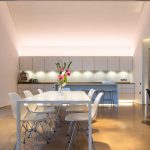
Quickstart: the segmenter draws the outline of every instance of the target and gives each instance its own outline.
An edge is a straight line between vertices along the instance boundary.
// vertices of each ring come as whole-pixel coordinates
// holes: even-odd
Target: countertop
[[[136,83],[127,82],[123,82],[109,83],[105,83],[105,84],[101,82],[68,82],[67,85],[101,85],[99,84],[103,85],[101,84],[105,85],[109,85],[112,84],[110,85],[115,84],[134,84]],[[18,82],[18,84],[56,84],[56,82],[39,82],[35,83],[27,82]]]

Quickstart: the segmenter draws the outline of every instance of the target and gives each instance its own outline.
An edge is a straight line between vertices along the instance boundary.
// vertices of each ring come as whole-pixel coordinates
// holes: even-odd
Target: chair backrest
[[[10,97],[12,112],[15,119],[17,116],[17,101],[20,101],[21,99],[21,98],[17,93],[13,92],[12,93],[8,93],[9,99]],[[27,110],[25,106],[21,105],[21,118],[25,118],[23,117],[27,114]]]
[[[96,118],[98,110],[98,106],[103,94],[101,91],[96,97],[92,107],[92,120],[94,120]]]
[[[34,112],[37,108],[37,104],[35,103],[31,104],[28,104],[27,106],[29,110],[29,111]],[[31,92],[32,91],[26,90],[24,92],[26,98],[28,98],[34,96]]]
[[[34,95],[30,92],[32,91],[26,90],[24,91],[23,91],[26,98],[31,97]]]
[[[88,93],[88,95],[91,99],[91,94],[93,90],[94,89],[90,89]]]
[[[43,91],[41,89],[37,89],[39,93],[39,94],[43,94]]]
[[[90,97],[92,101],[92,98],[94,94],[94,93],[97,91],[93,89],[90,96]]]

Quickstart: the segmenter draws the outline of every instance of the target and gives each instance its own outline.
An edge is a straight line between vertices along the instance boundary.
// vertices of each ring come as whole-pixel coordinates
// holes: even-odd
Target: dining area
[[[150,81],[150,63],[149,59],[150,41],[150,2],[142,1],[93,1],[89,0],[53,1],[22,1],[0,1],[0,105],[0,150],[150,150],[149,142],[150,136],[150,125],[149,121],[150,105],[149,97]]]
[[[16,136],[17,141],[14,147],[15,150],[19,150],[23,148],[28,142],[31,138],[33,143],[32,142],[34,148],[40,148],[40,142],[42,139],[45,144],[50,144],[52,140],[57,140],[57,137],[55,137],[55,133],[57,133],[60,129],[67,128],[67,132],[65,134],[68,140],[63,142],[66,146],[65,150],[66,149],[71,150],[74,142],[80,132],[84,134],[87,139],[87,149],[92,150],[94,147],[94,142],[92,136],[92,121],[96,120],[97,115],[99,102],[102,98],[103,93],[101,92],[97,95],[93,104],[91,102],[91,98],[93,97],[95,90],[91,89],[87,94],[83,91],[71,91],[64,88],[64,90],[60,92],[61,91],[52,91],[44,92],[40,89],[36,89],[40,92],[38,93],[40,94],[34,95],[29,91],[24,91],[25,98],[21,99],[17,93],[10,93],[8,94],[10,98],[11,102],[12,112],[16,120],[17,129]]]

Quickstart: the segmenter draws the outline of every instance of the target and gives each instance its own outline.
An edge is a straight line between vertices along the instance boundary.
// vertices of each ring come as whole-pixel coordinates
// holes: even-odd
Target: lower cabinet
[[[133,84],[118,84],[118,95],[120,100],[134,100],[135,98],[135,85]]]
[[[34,94],[32,95],[38,94],[38,90],[36,89],[40,89],[44,91],[44,92],[49,91],[55,91],[55,84],[18,84],[18,89],[17,90],[19,95],[23,98],[25,97],[23,91],[28,90],[32,92]]]
[[[33,95],[38,94],[39,94],[38,90],[36,89],[41,89],[43,92],[43,84],[30,84],[31,91]]]
[[[30,85],[31,84],[18,84],[17,90],[19,95],[22,97],[20,98],[24,98],[25,97],[23,91],[27,90],[31,90]]]
[[[55,91],[55,84],[44,84],[43,86],[43,90],[44,92],[51,91]]]

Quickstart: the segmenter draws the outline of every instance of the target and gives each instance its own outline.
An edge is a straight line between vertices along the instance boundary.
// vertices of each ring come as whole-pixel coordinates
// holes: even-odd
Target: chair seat
[[[87,121],[88,119],[88,113],[74,113],[66,115],[65,120],[70,122],[77,121],[75,122],[80,121]]]
[[[67,107],[66,112],[88,112],[88,107],[85,105],[71,105]]]
[[[46,106],[48,107],[44,106],[38,106],[36,110],[34,111],[37,113],[55,113],[56,111],[57,110],[53,107],[50,107]]]
[[[42,121],[47,119],[48,115],[47,114],[43,114],[39,113],[41,114],[33,113],[27,113],[27,115],[23,118],[20,120],[25,121]]]

